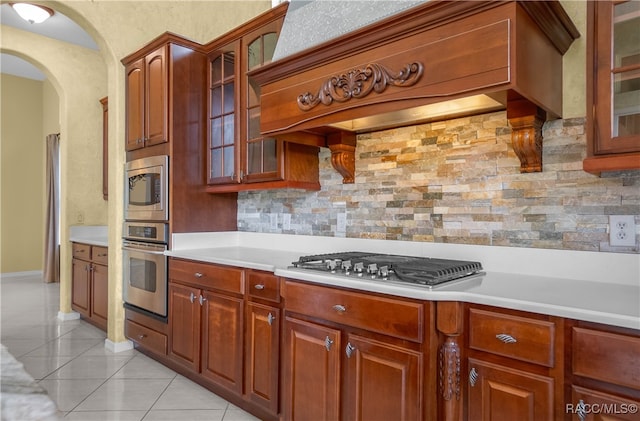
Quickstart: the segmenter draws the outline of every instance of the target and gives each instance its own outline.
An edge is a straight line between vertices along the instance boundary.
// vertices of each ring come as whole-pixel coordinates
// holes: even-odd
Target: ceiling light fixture
[[[43,22],[54,14],[53,10],[47,7],[33,4],[29,3],[10,3],[11,7],[17,12],[20,17],[28,22],[32,23],[41,23]]]

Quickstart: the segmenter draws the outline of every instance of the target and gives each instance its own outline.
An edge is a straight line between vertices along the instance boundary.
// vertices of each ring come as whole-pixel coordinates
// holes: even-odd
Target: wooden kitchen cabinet
[[[79,313],[86,320],[106,331],[108,322],[108,248],[75,242],[72,245],[72,308]]]
[[[640,416],[638,412],[640,407],[640,333],[636,330],[617,328],[585,322],[573,322],[570,330],[572,339],[571,356],[571,397],[568,412],[574,421],[638,420]]]
[[[135,343],[137,349],[162,357],[167,355],[168,349],[168,326],[166,321],[156,317],[152,317],[129,309],[125,309],[125,336]]]
[[[271,273],[255,270],[246,270],[247,286],[247,297],[245,331],[245,395],[247,399],[275,415],[279,414],[279,399],[281,316],[280,279]]]
[[[261,15],[237,29],[204,46],[209,53],[208,89],[209,94],[208,109],[207,174],[208,192],[217,193],[287,187],[319,190],[318,147],[290,143],[260,135],[260,87],[248,72],[270,63],[288,4],[284,3]]]
[[[243,300],[244,286],[244,274],[242,269],[194,262],[178,259],[169,259],[169,356],[192,371],[237,394],[242,395],[243,377],[243,338],[244,304]]]
[[[557,405],[562,405],[563,387],[562,361],[557,361],[557,355],[562,348],[557,345],[558,337],[557,321],[552,318],[530,313],[508,311],[479,306],[470,306],[468,313],[467,339],[468,343],[467,359],[468,373],[466,377],[468,394],[467,399],[467,420],[472,421],[499,421],[509,419],[536,421],[547,421],[562,418],[557,415],[562,412]]]
[[[422,394],[425,387],[423,352],[424,305],[413,301],[312,285],[286,280],[284,292],[286,317],[285,326],[283,383],[284,409],[284,420],[370,420],[374,419],[423,420],[425,401]]]
[[[147,54],[126,66],[125,72],[126,76],[126,150],[129,151],[161,143],[168,141],[167,131],[169,110],[168,105],[168,59],[170,52],[171,45],[164,45],[159,48]]]
[[[638,40],[640,33],[640,4],[635,1],[589,1],[587,5],[587,94],[587,157],[582,164],[585,171],[598,174],[603,171],[627,170],[640,168],[640,44]]]

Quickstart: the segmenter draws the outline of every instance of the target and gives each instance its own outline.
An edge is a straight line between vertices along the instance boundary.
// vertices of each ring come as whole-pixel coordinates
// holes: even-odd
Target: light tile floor
[[[57,405],[62,420],[87,421],[99,420],[154,421],[204,420],[213,421],[257,421],[254,417],[204,388],[135,350],[113,353],[105,349],[104,343],[106,336],[104,332],[81,320],[61,321],[57,318],[59,307],[59,284],[45,284],[38,276],[5,277],[0,280],[1,310],[0,317],[0,341],[16,359],[23,363],[26,371],[44,387]]]

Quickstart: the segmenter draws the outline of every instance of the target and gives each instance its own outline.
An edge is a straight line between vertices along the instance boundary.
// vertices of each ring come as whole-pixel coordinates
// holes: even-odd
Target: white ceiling
[[[42,23],[38,24],[32,24],[19,17],[9,4],[5,3],[0,6],[0,22],[4,25],[14,27],[18,29],[35,33],[43,36],[78,45],[87,48],[98,50],[98,47],[90,35],[83,30],[80,26],[66,16],[56,11],[53,16]],[[22,77],[39,80],[43,80],[47,77],[39,69],[27,61],[16,56],[5,53],[0,53],[0,72]]]

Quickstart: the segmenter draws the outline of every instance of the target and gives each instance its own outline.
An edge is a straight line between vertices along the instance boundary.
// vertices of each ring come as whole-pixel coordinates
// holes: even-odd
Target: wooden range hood
[[[542,171],[542,126],[545,120],[560,117],[562,112],[562,57],[579,33],[558,1],[430,1],[319,45],[280,59],[250,73],[261,86],[261,131],[263,135],[288,141],[331,148],[333,167],[342,174],[344,183],[354,182],[356,133],[385,127],[402,126],[505,108],[512,131],[512,145],[521,162],[521,173]],[[492,98],[493,104],[474,109],[453,109],[445,115],[411,115],[415,107],[469,98]],[[368,127],[347,129],[348,122],[366,118],[373,123]],[[409,113],[410,119],[401,121],[386,117]]]

